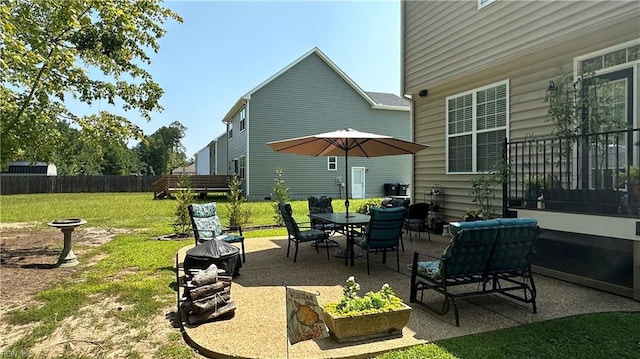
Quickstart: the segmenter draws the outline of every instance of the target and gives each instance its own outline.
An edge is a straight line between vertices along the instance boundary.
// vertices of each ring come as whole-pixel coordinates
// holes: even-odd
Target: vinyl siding
[[[234,114],[231,122],[233,125],[233,138],[228,139],[228,161],[232,161],[241,157],[245,155],[245,169],[246,167],[247,148],[248,138],[248,133],[245,128],[245,130],[240,132],[240,110]],[[234,168],[232,164],[229,168],[229,173],[234,174]]]
[[[219,137],[217,141],[216,162],[216,168],[217,172],[216,174],[220,175],[224,175],[228,174],[228,165],[227,144],[228,142],[226,133]]]
[[[477,10],[477,1],[402,1],[403,31],[403,73],[404,93],[414,95],[422,89],[440,86],[448,82],[464,79],[491,68],[510,68],[546,60],[548,52],[561,46],[577,49],[594,42],[596,38],[636,38],[640,36],[638,17],[640,13],[640,1],[509,1],[499,0],[482,9]]]
[[[600,2],[516,2],[499,0],[489,6],[477,11],[477,1],[450,1],[403,2],[403,91],[414,98],[414,125],[415,141],[433,145],[428,151],[423,151],[415,156],[415,182],[416,198],[430,199],[427,193],[434,184],[442,184],[445,190],[445,212],[447,221],[460,219],[465,208],[474,206],[470,194],[472,175],[446,175],[445,108],[445,97],[504,80],[509,79],[510,112],[509,140],[523,139],[527,134],[537,137],[547,136],[551,131],[551,125],[547,121],[548,105],[543,101],[549,80],[555,80],[560,74],[573,71],[573,58],[628,41],[640,38],[640,1]],[[416,94],[422,89],[429,89],[428,97],[422,98]],[[502,201],[498,193],[495,203],[498,209]]]
[[[327,171],[327,157],[310,157],[291,154],[275,153],[266,142],[308,135],[350,127],[363,131],[385,134],[408,140],[410,136],[409,111],[376,110],[316,54],[312,54],[252,94],[249,103],[248,127],[250,155],[248,159],[250,182],[248,197],[252,199],[263,199],[273,191],[276,168],[282,168],[285,185],[289,187],[293,198],[305,198],[310,195],[325,195],[338,198],[341,192],[336,182],[336,177],[345,177],[345,162],[343,157],[338,157],[338,171]],[[365,197],[382,197],[384,183],[411,183],[411,155],[373,158],[349,158],[349,167],[367,167]]]

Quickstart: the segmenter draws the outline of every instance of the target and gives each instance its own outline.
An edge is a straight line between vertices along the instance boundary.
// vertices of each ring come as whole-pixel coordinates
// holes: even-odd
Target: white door
[[[351,182],[351,198],[360,199],[364,198],[365,192],[365,167],[352,167]]]

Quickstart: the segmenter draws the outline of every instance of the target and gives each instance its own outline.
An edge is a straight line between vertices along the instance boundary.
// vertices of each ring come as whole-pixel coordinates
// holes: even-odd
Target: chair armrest
[[[419,255],[420,256],[428,257],[430,259],[437,260],[441,260],[442,258],[443,257],[438,257],[430,255],[429,255],[425,253],[414,251],[414,255],[417,259]]]
[[[242,231],[242,227],[240,226],[229,226],[227,227],[223,227],[223,233],[226,232],[238,232],[241,237],[243,235]]]

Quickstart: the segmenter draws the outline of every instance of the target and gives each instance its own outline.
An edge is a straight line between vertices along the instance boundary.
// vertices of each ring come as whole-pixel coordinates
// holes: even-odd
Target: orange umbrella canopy
[[[349,128],[342,130],[277,141],[267,143],[274,151],[312,156],[341,156],[372,157],[407,154],[414,154],[429,146],[421,144],[397,139],[390,136],[364,132]]]
[[[340,130],[296,138],[274,141],[267,143],[274,151],[311,156],[345,156],[345,178],[347,184],[345,188],[345,205],[348,218],[349,216],[348,160],[349,156],[364,157],[375,157],[393,155],[414,154],[429,146],[398,139],[389,136],[363,132],[349,128]]]

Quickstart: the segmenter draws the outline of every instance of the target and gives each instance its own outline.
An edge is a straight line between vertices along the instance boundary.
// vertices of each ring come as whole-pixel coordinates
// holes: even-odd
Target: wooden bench
[[[444,315],[449,311],[451,301],[454,307],[456,326],[459,326],[459,316],[456,298],[494,293],[498,293],[523,302],[533,304],[533,314],[537,312],[535,300],[536,290],[531,271],[530,259],[539,233],[536,218],[517,218],[513,219],[497,219],[482,221],[451,223],[450,230],[453,238],[439,259],[415,251],[411,268],[411,282],[410,303],[420,303],[437,314]],[[435,307],[423,301],[424,291],[431,289],[445,296],[441,308]],[[420,292],[420,300],[418,301],[418,292]],[[432,260],[424,260],[428,256]]]
[[[229,183],[233,176],[231,175],[188,175],[190,186],[194,192],[203,195],[212,192],[230,192]],[[179,186],[180,179],[183,175],[166,175],[153,183],[152,187],[155,199],[168,197],[175,192],[186,189]]]

